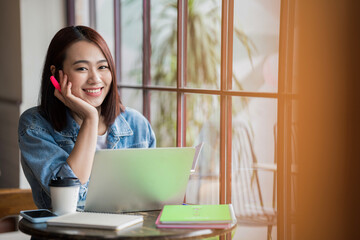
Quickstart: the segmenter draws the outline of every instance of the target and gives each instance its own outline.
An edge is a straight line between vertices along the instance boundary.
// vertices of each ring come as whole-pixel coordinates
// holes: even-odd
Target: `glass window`
[[[265,227],[264,234],[276,236],[276,231],[272,231],[273,222],[276,229],[277,151],[278,147],[277,139],[279,106],[278,81],[280,21],[280,8],[281,0],[261,1],[237,0],[233,1],[207,0],[160,0],[142,1],[120,0],[119,16],[114,16],[114,2],[104,0],[96,2],[96,28],[106,39],[113,52],[115,42],[119,42],[114,33],[114,19],[121,17],[120,37],[121,79],[119,89],[124,105],[132,107],[143,113],[149,120],[156,134],[158,147],[193,146],[204,141],[204,146],[195,173],[191,175],[185,200],[190,203],[202,204],[233,203],[239,221],[259,220]],[[88,24],[89,4],[79,0],[76,4],[76,21]],[[227,74],[231,68],[230,79],[223,77]],[[220,172],[225,173],[226,178],[220,179]],[[185,76],[185,83],[178,76]],[[225,166],[231,161],[231,169]]]
[[[273,186],[276,166],[275,157],[275,147],[277,116],[277,99],[251,98],[233,97],[232,141],[232,161],[233,177],[232,188],[232,197],[235,209],[238,214],[243,214],[242,210],[250,207],[261,209],[261,207],[265,207],[269,208],[273,207]],[[242,105],[245,108],[237,108]]]
[[[120,97],[122,101],[122,102],[126,107],[130,107],[137,110],[137,111],[142,112],[143,107],[142,96],[142,90],[134,89],[126,89],[126,91],[122,90],[120,92]]]
[[[216,89],[220,89],[220,67],[221,45],[221,1],[192,0],[194,1],[188,1],[187,41],[187,67],[186,65],[187,80],[186,87],[193,88]]]
[[[142,85],[142,56],[143,58],[142,49],[143,40],[142,5],[142,1],[121,1],[121,57],[121,67],[122,77],[121,82],[122,84],[137,85]]]
[[[276,173],[277,167],[275,158],[276,138],[277,112],[277,99],[232,97],[233,108],[232,129],[232,203],[239,222],[244,223],[251,224],[264,227],[259,232],[259,228],[239,228],[236,234],[240,236],[244,234],[266,239],[267,234],[276,236]]]
[[[157,145],[159,147],[172,147],[176,146],[176,113],[177,97],[175,92],[159,91],[151,91],[150,94],[151,101],[150,105],[151,109],[151,124],[155,133],[156,133]]]
[[[96,29],[101,35],[104,38],[108,45],[114,59],[115,48],[114,40],[114,6],[112,1],[102,0],[98,0],[94,3],[96,3]]]
[[[90,25],[89,6],[89,1],[85,0],[78,0],[76,1],[75,2],[75,25],[81,25],[88,26]]]
[[[278,67],[279,49],[280,10],[280,0],[262,1],[235,0],[234,5],[233,58],[233,89],[236,90],[266,92],[277,92]]]
[[[151,85],[176,86],[177,72],[177,1],[175,0],[166,1],[166,5],[164,0],[151,0],[151,76]]]
[[[186,94],[186,146],[194,146],[202,142],[204,143],[203,149],[199,158],[195,173],[191,175],[187,190],[186,201],[195,204],[219,204],[219,174],[220,140],[220,100],[219,96],[200,94]]]

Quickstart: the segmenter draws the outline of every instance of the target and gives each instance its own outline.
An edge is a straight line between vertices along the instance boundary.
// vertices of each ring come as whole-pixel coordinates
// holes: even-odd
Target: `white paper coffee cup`
[[[76,212],[77,205],[80,185],[80,181],[76,178],[55,178],[57,179],[52,179],[49,185],[50,189],[52,205],[52,210],[55,214],[60,215]]]

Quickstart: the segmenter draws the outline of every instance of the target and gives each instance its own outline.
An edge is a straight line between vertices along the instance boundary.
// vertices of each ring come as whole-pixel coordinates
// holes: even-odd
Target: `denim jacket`
[[[61,177],[76,177],[76,176],[66,161],[73,148],[77,138],[80,128],[79,124],[74,120],[69,112],[67,112],[67,126],[60,132],[56,131],[52,126],[40,113],[37,107],[33,107],[24,112],[21,116],[19,122],[18,134],[19,146],[21,153],[21,162],[24,173],[32,189],[33,197],[34,201],[38,208],[51,208],[51,203],[50,192],[48,184],[52,178]],[[132,148],[147,148],[156,146],[156,142],[155,135],[149,123],[145,117],[135,110],[130,108],[126,108],[125,112],[121,113],[108,128],[107,145],[107,149]],[[84,208],[87,191],[88,182],[80,186],[78,208],[80,210]]]

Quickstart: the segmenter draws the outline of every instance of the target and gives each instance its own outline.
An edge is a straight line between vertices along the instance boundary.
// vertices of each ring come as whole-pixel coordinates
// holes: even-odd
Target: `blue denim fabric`
[[[19,146],[21,153],[21,162],[24,173],[32,189],[34,201],[38,208],[51,208],[50,190],[48,185],[51,179],[57,177],[76,177],[76,176],[66,161],[75,144],[80,127],[77,123],[71,116],[69,112],[67,114],[67,126],[60,132],[54,130],[50,123],[40,114],[36,106],[24,112],[20,117],[18,130]],[[120,114],[112,125],[108,128],[107,145],[107,149],[134,148],[147,148],[156,147],[156,140],[155,135],[149,123],[145,117],[135,110],[127,107],[126,111]],[[81,185],[79,193],[78,210],[84,209],[88,183]]]

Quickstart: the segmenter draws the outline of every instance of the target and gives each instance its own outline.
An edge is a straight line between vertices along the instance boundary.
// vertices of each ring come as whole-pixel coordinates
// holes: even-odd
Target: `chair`
[[[238,122],[233,128],[233,151],[232,155],[233,163],[233,191],[235,195],[233,198],[233,203],[236,214],[237,215],[238,223],[259,226],[267,226],[267,240],[271,239],[272,228],[277,222],[277,208],[276,204],[277,174],[277,127],[276,123],[273,130],[274,142],[274,163],[259,163],[254,152],[253,141],[248,127],[242,122]],[[261,171],[272,172],[272,206],[265,206],[259,180],[259,172]],[[295,138],[296,126],[292,125],[291,142],[291,150],[292,154],[291,159],[291,167],[292,203],[292,214],[295,210],[295,206],[296,206],[294,190],[296,182],[296,161],[295,156],[296,147]]]
[[[239,224],[257,226],[267,226],[267,239],[271,239],[271,235],[273,226],[276,225],[277,216],[276,205],[276,163],[259,166],[253,145],[253,140],[250,129],[244,122],[239,121],[233,124],[233,149],[232,154],[233,170],[232,175],[233,179],[232,183],[233,195],[233,204],[236,216]],[[272,196],[272,202],[271,206],[265,206],[259,179],[259,170],[273,171]]]
[[[37,208],[33,201],[31,189],[13,189],[0,189],[0,233],[8,232],[13,231],[17,231],[18,229],[19,212],[22,210],[35,209]]]
[[[253,138],[251,128],[247,123],[240,118],[233,122],[232,129],[232,201],[237,219],[239,224],[243,225],[260,226],[267,226],[267,238],[271,239],[272,228],[276,223],[276,201],[275,197],[276,193],[276,163],[271,164],[271,168],[265,169],[269,166],[260,165],[257,160],[253,145]],[[202,158],[206,161],[199,161],[197,171],[192,175],[193,185],[194,187],[190,193],[195,197],[193,201],[202,204],[210,204],[218,201],[218,196],[217,188],[219,180],[219,164],[217,160],[219,145],[220,143],[218,138],[219,133],[214,132],[217,126],[210,121],[204,125],[202,130],[199,135],[200,141],[205,142],[208,148],[203,150]],[[272,169],[273,176],[272,193],[273,191],[272,206],[269,207],[265,206],[259,179],[258,171],[264,170],[268,171]]]
[[[274,145],[274,162],[268,163],[259,163],[254,150],[252,130],[248,123],[238,118],[232,125],[232,201],[237,219],[239,224],[253,226],[262,226],[267,227],[267,240],[271,239],[272,229],[277,223],[276,189],[277,183],[276,172],[277,174],[277,161],[276,157],[277,141],[277,128],[276,123],[273,129]],[[212,149],[207,149],[210,153],[205,157],[207,161],[199,162],[199,169],[193,177],[196,181],[197,185],[196,196],[195,202],[206,204],[206,199],[210,198],[209,204],[218,200],[209,195],[203,196],[202,192],[212,192],[216,191],[216,182],[218,182],[218,164],[215,156],[219,156],[215,149],[218,149],[219,143],[215,134],[207,129],[217,129],[212,126],[204,126],[205,130],[200,133],[200,141],[208,142]],[[272,181],[267,187],[271,188],[268,197],[264,199],[263,191],[269,189],[262,189],[259,178],[259,172],[267,172],[272,174]],[[292,141],[292,159],[294,162],[295,140],[295,127],[293,126],[291,135]],[[295,175],[292,174],[292,185],[294,188],[295,182]],[[210,182],[214,187],[210,187],[204,185]],[[203,187],[211,191],[201,191]],[[265,204],[265,199],[269,199],[268,204]],[[211,194],[216,197],[218,194]],[[293,196],[292,202],[296,199]],[[293,169],[294,174],[296,169]]]

